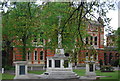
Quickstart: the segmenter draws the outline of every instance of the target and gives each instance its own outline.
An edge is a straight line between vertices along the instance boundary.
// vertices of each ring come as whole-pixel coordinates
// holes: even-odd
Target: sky
[[[114,29],[112,30],[116,30],[118,27],[118,9],[116,10],[110,10],[108,14],[107,12],[107,17],[112,18],[112,20],[110,22],[110,26]]]

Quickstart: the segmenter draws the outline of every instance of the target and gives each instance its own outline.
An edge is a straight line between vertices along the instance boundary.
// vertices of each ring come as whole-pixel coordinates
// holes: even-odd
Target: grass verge
[[[97,76],[109,76],[107,77],[102,77],[99,79],[119,79],[118,76],[118,75],[120,71],[108,72],[102,72],[99,70],[97,70],[96,73]],[[85,69],[79,69],[81,70],[77,69],[72,71],[76,72],[76,74],[78,74],[80,76],[85,76]]]
[[[14,77],[15,76],[7,73],[0,74],[2,75],[2,80],[9,79],[13,79]]]

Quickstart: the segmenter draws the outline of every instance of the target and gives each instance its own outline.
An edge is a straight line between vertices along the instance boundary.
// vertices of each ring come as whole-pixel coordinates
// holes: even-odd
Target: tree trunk
[[[23,49],[22,47],[23,52],[22,59],[24,61],[26,61],[26,41],[25,34],[22,39],[23,45]]]

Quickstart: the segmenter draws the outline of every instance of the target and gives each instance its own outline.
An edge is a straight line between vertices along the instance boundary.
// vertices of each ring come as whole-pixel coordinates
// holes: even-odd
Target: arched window
[[[86,37],[86,44],[88,44],[88,37]]]
[[[90,43],[92,46],[93,42],[93,37],[91,35],[90,39]]]
[[[106,66],[107,64],[107,55],[108,54],[104,53],[104,62]]]
[[[97,45],[97,35],[94,39],[94,45]]]
[[[37,51],[35,51],[34,54],[34,60],[37,60]]]

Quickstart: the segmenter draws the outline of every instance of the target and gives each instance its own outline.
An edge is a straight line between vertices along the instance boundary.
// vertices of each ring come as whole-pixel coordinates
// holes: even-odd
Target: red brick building
[[[119,54],[116,48],[116,47],[115,43],[116,45],[115,39],[116,41],[116,37],[115,34],[111,33],[110,33],[106,35],[107,39],[106,41],[106,45],[104,49],[105,50],[104,57],[104,63],[107,64],[113,64],[115,60],[119,59]]]
[[[82,49],[81,54],[79,54],[79,56],[78,60],[79,58],[79,63],[84,63],[85,58],[90,57],[88,56],[93,56],[94,60],[96,60],[97,64],[100,59],[104,60],[103,56],[104,54],[104,28],[101,24],[96,21],[97,22],[93,21],[95,22],[90,22],[92,23],[88,25],[88,29],[86,30],[87,32],[90,36],[85,38],[84,40],[85,44],[89,44],[91,46],[96,50],[96,54],[94,54],[90,53],[90,50],[92,49],[88,48],[88,50],[83,50]],[[84,60],[81,60],[82,59]]]
[[[106,47],[104,47],[104,28],[101,24],[96,21],[92,21],[91,24],[88,24],[88,28],[86,30],[89,35],[89,36],[84,39],[84,43],[87,44],[91,45],[96,51],[96,54],[92,55],[91,53],[90,55],[90,51],[89,47],[88,50],[84,50],[80,51],[80,54],[78,56],[78,64],[83,63],[84,63],[84,61],[88,56],[92,56],[96,61],[97,64],[101,58],[102,61],[103,59],[103,63],[106,64],[110,63],[112,59],[118,59],[118,52],[115,50],[111,50],[111,51],[106,49]],[[43,45],[38,45],[40,46],[35,46],[35,48],[30,52],[29,50],[26,55],[26,60],[28,61],[29,65],[42,65],[46,64],[46,57],[49,56],[53,56],[55,53],[55,51],[51,51],[50,49],[44,49]],[[19,48],[15,48],[14,46],[13,51],[13,61],[17,60],[21,60],[22,58],[21,52]],[[107,38],[107,42],[111,40]],[[37,42],[32,42],[34,43],[38,42],[36,41]],[[45,41],[46,40],[42,41],[45,42]],[[108,48],[108,45],[107,46]]]

